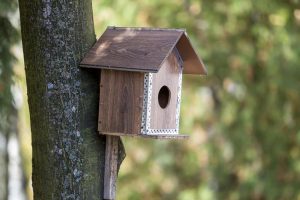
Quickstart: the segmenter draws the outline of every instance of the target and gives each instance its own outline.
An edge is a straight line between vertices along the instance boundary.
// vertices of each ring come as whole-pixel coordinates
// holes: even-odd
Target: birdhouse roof
[[[184,29],[167,29],[145,28],[134,28],[108,27],[99,39],[82,60],[80,64],[80,67],[102,69],[111,69],[127,71],[133,71],[150,72],[154,73],[158,72],[165,59],[168,57],[172,50],[176,47],[183,61],[183,73],[190,74],[196,74],[205,75],[207,74],[206,69],[201,59],[197,55]]]

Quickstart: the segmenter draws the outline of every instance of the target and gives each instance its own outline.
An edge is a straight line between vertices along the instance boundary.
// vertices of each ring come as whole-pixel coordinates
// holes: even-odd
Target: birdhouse
[[[98,130],[101,134],[121,136],[135,136],[159,138],[183,138],[187,136],[179,134],[179,123],[181,96],[182,80],[182,74],[189,74],[206,75],[206,70],[201,60],[197,55],[190,42],[185,30],[179,29],[130,28],[126,28],[108,27],[104,33],[86,55],[80,64],[81,67],[90,68],[101,69],[99,107]]]

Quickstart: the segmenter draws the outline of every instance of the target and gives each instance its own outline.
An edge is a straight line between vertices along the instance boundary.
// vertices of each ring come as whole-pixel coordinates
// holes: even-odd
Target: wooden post
[[[116,184],[118,169],[118,153],[119,149],[118,145],[120,138],[119,136],[106,136],[106,141],[105,162],[104,183],[104,197],[102,197],[106,200],[115,200],[116,192]]]

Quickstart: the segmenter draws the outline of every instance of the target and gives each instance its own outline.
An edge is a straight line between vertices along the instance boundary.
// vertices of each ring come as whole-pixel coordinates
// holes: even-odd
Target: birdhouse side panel
[[[99,117],[98,128],[99,132],[105,134],[139,134],[141,129],[143,95],[144,85],[143,87],[144,78],[144,74],[139,72],[130,72],[111,70],[101,70],[100,90],[99,113]]]

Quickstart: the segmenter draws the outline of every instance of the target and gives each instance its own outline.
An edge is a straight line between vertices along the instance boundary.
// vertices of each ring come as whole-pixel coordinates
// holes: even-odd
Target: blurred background
[[[108,25],[185,28],[194,46],[206,65],[209,75],[205,77],[191,76],[184,76],[183,83],[180,132],[190,134],[190,139],[185,141],[166,141],[124,138],[127,156],[121,167],[118,182],[118,200],[159,200],[185,200],[242,199],[265,200],[281,199],[285,200],[300,199],[300,4],[299,0],[221,0],[174,0],[170,1],[156,0],[93,0],[95,30],[98,38]],[[20,25],[17,1],[13,0],[0,0],[0,199],[19,200],[32,199],[31,176],[31,139],[24,67],[20,35]]]

